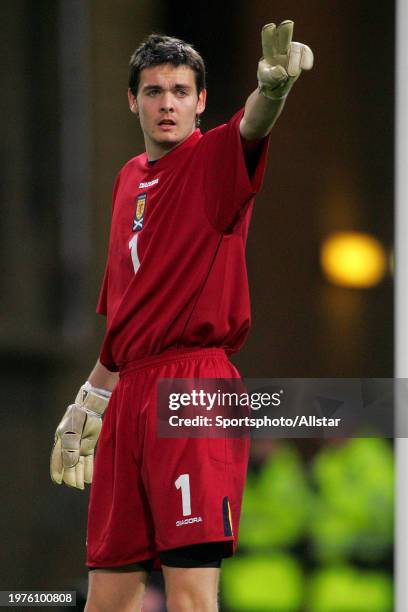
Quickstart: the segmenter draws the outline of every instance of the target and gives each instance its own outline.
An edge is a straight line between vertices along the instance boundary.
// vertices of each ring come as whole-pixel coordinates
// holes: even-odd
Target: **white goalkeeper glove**
[[[102,416],[107,406],[111,392],[95,388],[87,381],[80,389],[74,403],[68,407],[55,433],[55,441],[51,456],[50,469],[52,481],[58,484],[64,483],[69,486],[84,490],[84,483],[92,483],[94,451],[102,425]]]
[[[300,75],[302,70],[310,70],[313,65],[313,51],[306,45],[292,41],[294,22],[286,20],[277,26],[273,23],[265,25],[262,30],[262,44],[263,56],[258,65],[258,77],[259,91],[266,97],[273,100],[278,100],[286,97],[294,83]]]

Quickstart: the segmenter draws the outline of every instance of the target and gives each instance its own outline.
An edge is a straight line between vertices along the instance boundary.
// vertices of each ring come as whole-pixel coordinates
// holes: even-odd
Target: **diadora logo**
[[[156,178],[152,180],[147,182],[140,182],[139,185],[139,189],[144,189],[152,186],[158,184],[159,180],[159,178]]]
[[[176,526],[182,526],[195,523],[199,523],[203,521],[202,517],[200,516],[196,517],[187,518],[182,520],[176,521]]]

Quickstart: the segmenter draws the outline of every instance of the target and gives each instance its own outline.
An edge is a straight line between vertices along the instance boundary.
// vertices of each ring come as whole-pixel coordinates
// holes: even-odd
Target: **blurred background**
[[[113,180],[123,163],[144,149],[138,124],[127,108],[127,63],[132,52],[152,30],[177,36],[193,43],[207,61],[209,102],[200,128],[204,131],[227,121],[256,86],[256,67],[261,53],[260,32],[263,23],[295,20],[294,39],[309,45],[315,53],[315,67],[297,81],[272,135],[268,168],[254,211],[247,249],[253,313],[253,328],[244,349],[233,360],[245,377],[391,377],[393,373],[393,296],[392,263],[393,231],[394,3],[353,2],[310,0],[197,2],[150,0],[4,0],[0,4],[2,78],[0,215],[1,278],[0,322],[2,479],[0,589],[77,589],[79,602],[86,594],[85,540],[88,493],[54,486],[48,476],[48,461],[55,427],[97,358],[105,320],[94,313],[107,248]],[[258,440],[254,442],[243,511],[240,554],[224,564],[221,596],[224,610],[232,612],[385,612],[393,610],[393,449],[391,441],[373,438],[346,440]],[[145,612],[164,610],[156,576],[145,603]]]

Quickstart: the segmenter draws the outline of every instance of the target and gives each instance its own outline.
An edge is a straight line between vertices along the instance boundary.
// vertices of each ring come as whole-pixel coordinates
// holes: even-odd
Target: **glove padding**
[[[74,403],[68,407],[56,431],[54,446],[52,451],[50,465],[51,479],[58,484],[64,483],[69,486],[84,490],[84,483],[92,483],[94,451],[102,425],[102,417],[109,400],[109,395],[102,395],[87,382],[79,391]]]
[[[313,65],[313,51],[306,45],[292,41],[294,22],[286,20],[277,26],[273,23],[265,25],[262,30],[262,44],[263,56],[258,65],[258,80],[260,92],[267,98],[277,100],[285,98],[302,70],[310,70]]]

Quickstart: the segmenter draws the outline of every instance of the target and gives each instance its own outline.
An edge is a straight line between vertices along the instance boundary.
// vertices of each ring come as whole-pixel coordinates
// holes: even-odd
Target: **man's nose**
[[[165,92],[162,97],[160,110],[164,112],[168,112],[174,110],[173,98],[171,92]]]

